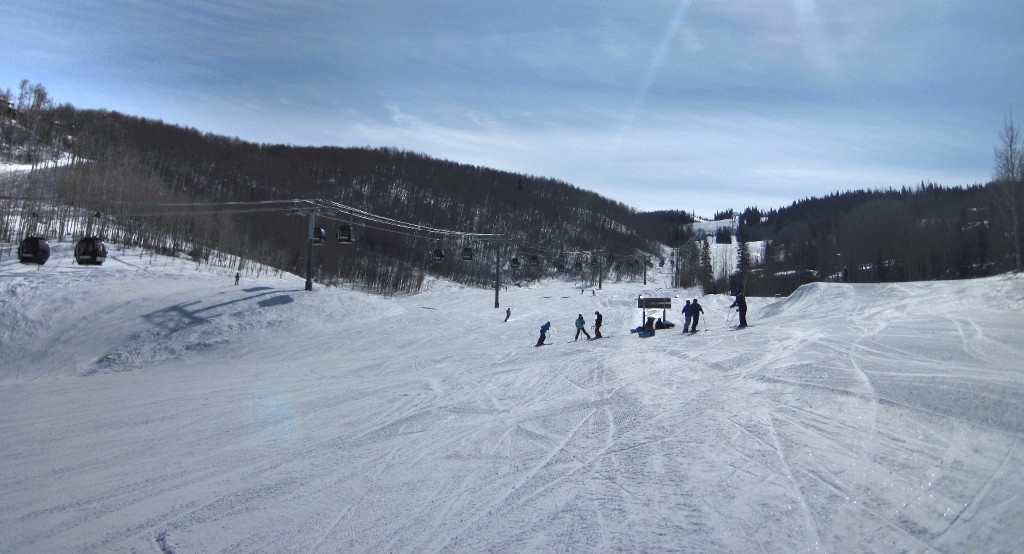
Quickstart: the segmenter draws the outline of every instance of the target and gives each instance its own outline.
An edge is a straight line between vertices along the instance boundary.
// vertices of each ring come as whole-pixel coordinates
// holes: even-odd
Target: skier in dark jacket
[[[543,345],[546,339],[546,334],[549,329],[551,325],[549,320],[548,322],[541,326],[540,331],[540,336],[538,341],[535,346],[539,347],[539,346]]]
[[[683,331],[684,333],[688,332],[691,324],[692,318],[692,306],[690,300],[686,300],[686,303],[682,310],[682,314],[684,317],[684,326]]]
[[[700,320],[700,314],[704,313],[703,309],[696,298],[692,300],[691,308],[692,316],[693,316],[691,329],[690,333],[696,333],[698,328],[699,318]]]
[[[602,338],[600,330],[603,320],[603,316],[599,311],[595,311],[595,316],[596,316],[594,328],[595,333],[594,338],[597,339]]]
[[[585,328],[585,320],[581,314],[579,314],[578,318],[575,322],[576,330],[574,341],[578,340],[581,331],[589,341],[592,337],[587,332]]]
[[[739,328],[743,328],[747,326],[746,318],[747,308],[745,297],[742,293],[738,293],[734,302],[729,308],[737,307],[739,314]]]

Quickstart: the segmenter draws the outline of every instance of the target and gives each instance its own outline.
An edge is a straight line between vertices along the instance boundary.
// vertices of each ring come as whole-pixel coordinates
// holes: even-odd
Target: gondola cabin
[[[444,253],[442,249],[435,249],[432,253],[431,258],[433,262],[438,263],[443,261],[445,257]]]
[[[530,265],[535,267],[539,266],[540,262],[539,257],[535,256],[534,256],[530,258]]]
[[[80,265],[101,265],[105,260],[107,256],[107,248],[104,242],[97,237],[86,237],[79,240],[75,246],[74,255],[76,262]]]
[[[327,241],[327,237],[326,232],[324,228],[317,227],[313,229],[312,241],[314,246],[324,245]]]
[[[590,262],[592,266],[596,266],[599,265],[599,262],[598,258],[594,257],[592,257],[591,262]]]
[[[582,263],[580,262],[576,262],[573,269],[574,269],[574,271],[578,272],[582,271],[583,267]]]
[[[345,244],[350,244],[354,242],[353,234],[351,225],[341,225],[336,228],[336,234],[338,243]]]
[[[566,269],[566,268],[564,264],[559,264],[557,268],[558,272],[561,273],[565,273]]]
[[[520,261],[517,257],[513,257],[510,262],[510,266],[513,268],[517,268],[521,265]]]
[[[473,252],[471,248],[467,247],[463,249],[462,254],[462,259],[466,261],[472,261],[473,259]]]
[[[33,264],[43,265],[48,259],[50,255],[50,248],[48,242],[44,239],[40,237],[27,237],[20,242],[17,250],[19,261],[26,264]]]

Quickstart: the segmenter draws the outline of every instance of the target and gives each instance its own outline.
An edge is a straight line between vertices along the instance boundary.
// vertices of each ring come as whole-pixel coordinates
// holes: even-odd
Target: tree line
[[[710,242],[732,242],[731,231],[705,237],[692,227],[697,218],[685,211],[638,212],[625,205],[557,180],[464,164],[392,148],[306,147],[258,144],[107,110],[82,110],[52,101],[44,86],[23,81],[16,91],[0,90],[0,157],[32,166],[30,172],[5,176],[0,201],[0,239],[14,242],[32,231],[58,237],[86,231],[117,243],[201,259],[217,251],[286,271],[302,273],[306,255],[306,219],[281,212],[238,211],[217,203],[323,198],[401,221],[467,233],[501,233],[509,239],[505,243],[401,233],[356,224],[354,245],[327,244],[316,252],[315,280],[330,284],[349,284],[381,292],[418,291],[428,274],[482,286],[493,283],[496,260],[507,283],[548,277],[562,267],[583,282],[638,277],[653,258],[661,258],[663,244],[674,248],[675,285],[702,287],[707,294],[742,289],[752,295],[787,294],[803,283],[819,280],[870,282],[968,278],[1021,269],[1024,159],[1019,128],[1008,116],[995,150],[994,178],[990,183],[951,188],[927,182],[912,188],[850,191],[796,201],[784,208],[717,212],[715,220],[737,219],[735,275],[711,267]],[[431,253],[439,248],[447,253],[443,262],[434,262]],[[470,262],[458,255],[466,247],[476,254]],[[323,226],[347,223],[323,220]]]
[[[8,159],[34,164],[64,156],[64,165],[36,168],[6,188],[19,190],[19,199],[0,203],[0,216],[10,223],[16,214],[36,214],[33,228],[61,237],[62,229],[82,227],[62,224],[74,207],[79,218],[101,213],[97,227],[111,241],[202,257],[212,251],[228,252],[249,260],[299,274],[305,269],[307,220],[279,212],[242,213],[225,207],[198,207],[220,202],[246,202],[309,198],[327,199],[393,219],[459,232],[502,234],[508,239],[502,243],[391,232],[353,222],[357,240],[350,247],[332,243],[316,250],[316,281],[333,284],[354,284],[378,292],[418,291],[426,275],[436,275],[467,284],[491,285],[498,255],[506,280],[525,281],[551,274],[559,265],[573,268],[582,261],[601,257],[602,278],[628,277],[630,265],[606,265],[606,257],[635,258],[659,252],[660,245],[643,231],[642,218],[634,209],[560,181],[452,162],[392,148],[305,147],[258,144],[107,110],[81,110],[51,102],[42,86],[23,82],[19,94],[6,91],[0,100],[14,98],[15,117],[4,118],[0,130]],[[5,241],[28,231],[23,217],[20,228],[3,227]],[[448,253],[443,262],[433,263],[431,253],[439,248]],[[459,254],[466,247],[477,253],[471,261],[463,260]],[[596,282],[598,276],[589,268],[578,277]],[[195,205],[196,209],[160,207],[174,204]],[[331,226],[345,222],[319,221],[320,225]]]

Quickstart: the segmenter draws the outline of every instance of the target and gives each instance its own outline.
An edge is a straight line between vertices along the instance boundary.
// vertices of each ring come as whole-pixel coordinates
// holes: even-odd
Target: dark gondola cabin
[[[432,254],[431,258],[433,262],[437,263],[443,261],[445,256],[442,249],[435,249]]]
[[[19,262],[28,264],[32,263],[42,265],[47,261],[50,255],[50,248],[48,242],[44,239],[40,237],[27,237],[21,241],[17,250]]]
[[[327,241],[327,236],[326,232],[324,228],[317,227],[313,229],[313,233],[312,238],[313,245],[324,245]]]
[[[79,240],[75,247],[74,254],[76,262],[80,265],[101,265],[105,260],[107,256],[107,249],[105,243],[97,237],[86,237]]]
[[[561,273],[565,273],[566,269],[566,268],[564,264],[559,264],[557,268],[558,272]]]
[[[539,257],[535,256],[534,256],[530,258],[530,265],[535,267],[539,266],[540,262]]]
[[[573,269],[574,269],[574,271],[578,272],[582,271],[583,267],[581,262],[576,262]]]
[[[521,264],[518,258],[517,257],[513,257],[510,262],[510,266],[513,268],[519,268]]]
[[[462,254],[462,259],[468,261],[474,260],[473,259],[473,252],[471,248],[467,247],[463,249]]]
[[[342,244],[350,244],[354,242],[353,236],[352,229],[351,225],[342,225],[337,227],[336,232],[337,237],[337,241]]]

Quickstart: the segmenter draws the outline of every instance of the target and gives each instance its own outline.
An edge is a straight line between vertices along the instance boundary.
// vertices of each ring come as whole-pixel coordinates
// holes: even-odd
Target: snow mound
[[[825,313],[830,309],[837,309],[839,304],[849,300],[852,295],[852,289],[847,285],[832,283],[815,282],[803,285],[783,300],[770,304],[761,310],[760,317],[771,317],[783,315],[796,316],[810,316]]]

